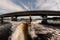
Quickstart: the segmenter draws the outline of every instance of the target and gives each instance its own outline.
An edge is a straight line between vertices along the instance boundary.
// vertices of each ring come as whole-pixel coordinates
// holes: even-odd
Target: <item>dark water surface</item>
[[[0,40],[8,40],[9,35],[10,37],[11,31],[11,29],[10,31],[12,24],[10,23],[3,23],[5,24],[0,24]]]

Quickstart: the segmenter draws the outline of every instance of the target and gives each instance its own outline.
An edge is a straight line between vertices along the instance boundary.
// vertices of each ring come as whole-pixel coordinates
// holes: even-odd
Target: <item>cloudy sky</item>
[[[12,12],[18,11],[22,11],[33,10],[60,10],[60,0],[0,0],[0,14]]]

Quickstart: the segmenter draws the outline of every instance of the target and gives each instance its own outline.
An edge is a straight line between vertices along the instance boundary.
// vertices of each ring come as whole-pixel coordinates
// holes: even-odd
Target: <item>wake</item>
[[[25,22],[23,22],[19,25],[18,26],[13,34],[12,33],[11,40],[28,40],[29,35],[28,34],[28,24]]]

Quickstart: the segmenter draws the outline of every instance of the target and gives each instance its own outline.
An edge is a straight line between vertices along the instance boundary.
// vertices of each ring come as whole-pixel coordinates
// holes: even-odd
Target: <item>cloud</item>
[[[17,11],[23,11],[25,10],[21,7],[15,4],[10,0],[0,0],[0,11],[2,11],[4,13]]]
[[[35,6],[35,0],[12,0],[12,2],[20,6],[21,6],[26,10],[31,10],[35,9],[34,6],[35,8],[34,4]]]
[[[29,10],[28,6],[25,6],[27,5],[23,2],[21,1],[23,0],[11,0],[12,2],[18,6],[19,6],[26,10]],[[25,0],[25,2],[26,2],[26,1]]]
[[[34,1],[32,0],[28,1],[30,0],[25,1],[23,0],[0,0],[0,11],[3,13],[13,12],[18,11],[22,11],[31,10],[36,9],[32,7],[34,6]]]
[[[38,7],[38,9],[41,9],[41,10],[58,10],[57,6],[60,7],[59,5],[60,5],[60,1],[57,0],[36,0],[36,7]],[[58,4],[59,4],[59,5]]]
[[[0,0],[0,13],[4,13],[11,12],[20,11],[33,10],[60,10],[60,0]]]
[[[28,6],[25,6],[27,5],[21,2],[20,3],[25,9],[26,10],[30,10]]]

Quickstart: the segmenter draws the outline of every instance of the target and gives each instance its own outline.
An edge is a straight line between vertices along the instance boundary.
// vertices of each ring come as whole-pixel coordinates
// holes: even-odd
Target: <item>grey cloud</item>
[[[57,6],[60,7],[58,4],[60,4],[60,3],[57,3],[60,1],[56,0],[36,0],[36,7],[38,7],[38,9],[45,10],[58,10]]]

